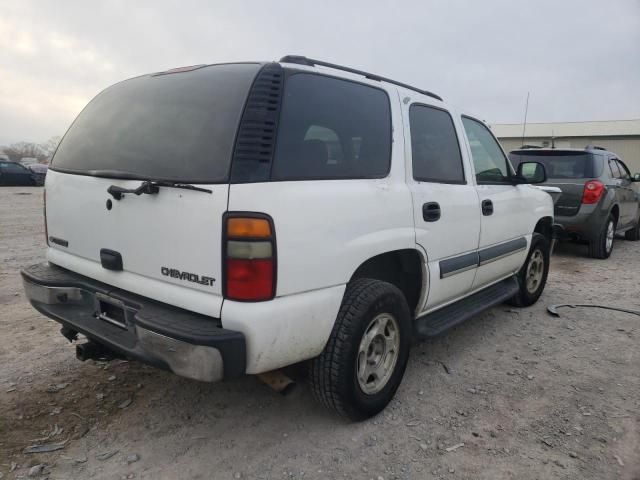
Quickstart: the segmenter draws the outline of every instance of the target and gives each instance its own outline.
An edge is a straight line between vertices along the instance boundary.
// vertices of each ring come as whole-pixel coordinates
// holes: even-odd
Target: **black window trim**
[[[352,83],[362,86],[369,87],[383,92],[387,99],[389,110],[389,123],[390,127],[389,134],[389,147],[388,166],[385,175],[370,175],[354,177],[317,177],[311,178],[305,177],[275,178],[273,175],[273,169],[276,159],[275,155],[270,167],[269,182],[319,181],[325,181],[362,180],[383,179],[389,177],[392,168],[393,150],[394,143],[393,138],[394,129],[393,120],[393,112],[389,93],[383,88],[366,83],[334,75],[318,72],[286,67],[283,67],[284,72],[283,95],[286,93],[287,80],[294,75],[301,74],[314,75]],[[278,120],[278,129],[280,128],[282,120],[283,108],[281,108]],[[278,131],[273,152],[277,151],[279,136]]]
[[[501,151],[506,162],[508,173],[508,182],[492,182],[484,181],[480,182],[477,178],[477,172],[475,172],[475,164],[473,160],[473,155],[470,151],[471,161],[473,165],[477,185],[513,185],[513,178],[515,175],[515,171],[511,163],[502,146],[491,130],[486,123],[476,118],[462,113],[461,118],[466,118],[470,120],[474,121],[480,124],[490,133],[491,137],[495,140]],[[469,142],[468,134],[465,129],[465,134],[467,137],[467,142]]]
[[[616,157],[614,159],[616,163],[617,163],[621,174],[624,175],[628,175],[625,177],[621,177],[621,179],[626,180],[631,180],[632,176],[630,171],[627,166],[620,158]]]
[[[413,146],[411,152],[411,158],[412,166],[411,171],[413,179],[418,182],[433,183],[459,185],[467,185],[468,183],[466,176],[464,160],[461,146],[456,124],[453,116],[450,111],[445,108],[420,102],[414,102],[409,107],[409,135],[411,135],[411,124],[410,120],[411,110],[414,106],[424,107],[442,111],[448,115],[451,120],[460,156],[460,160],[462,169],[462,181],[448,181],[426,178],[416,178],[413,172]]]

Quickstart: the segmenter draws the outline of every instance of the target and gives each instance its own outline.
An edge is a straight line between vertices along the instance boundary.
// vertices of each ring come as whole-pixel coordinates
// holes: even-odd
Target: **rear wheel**
[[[534,233],[532,237],[530,251],[524,264],[518,273],[519,292],[508,303],[520,307],[525,307],[534,304],[540,297],[545,287],[549,269],[550,259],[550,244],[546,237],[538,233]]]
[[[596,239],[590,242],[589,247],[589,254],[592,258],[605,259],[609,258],[612,252],[615,234],[616,223],[615,218],[611,213],[607,219],[600,232],[600,233]]]
[[[411,318],[410,311],[404,296],[398,288],[388,283],[370,279],[358,279],[348,285],[334,328],[322,354],[311,361],[309,376],[315,398],[329,409],[353,420],[362,420],[380,412],[392,399],[402,379],[408,359],[411,329]]]
[[[635,226],[632,229],[625,232],[625,239],[628,240],[632,241],[636,241],[640,240],[640,216]]]

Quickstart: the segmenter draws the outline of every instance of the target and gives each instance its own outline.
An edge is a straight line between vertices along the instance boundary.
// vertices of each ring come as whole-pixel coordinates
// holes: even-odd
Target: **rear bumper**
[[[608,211],[603,213],[599,210],[594,210],[587,212],[579,212],[574,216],[555,216],[555,222],[563,227],[563,235],[562,239],[567,239],[572,238],[590,241],[597,238],[608,215]]]
[[[222,328],[218,319],[187,311],[124,291],[50,264],[37,264],[22,270],[23,283],[27,297],[36,310],[58,322],[70,330],[81,333],[91,340],[130,358],[167,370],[188,378],[210,382],[237,377],[246,374],[246,343],[243,333]],[[124,311],[124,315],[115,321],[103,311],[106,303]]]

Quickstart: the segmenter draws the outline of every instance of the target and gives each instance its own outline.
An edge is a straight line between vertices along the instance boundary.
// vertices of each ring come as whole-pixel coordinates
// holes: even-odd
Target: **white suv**
[[[393,396],[405,371],[411,339],[433,336],[506,299],[520,306],[534,304],[545,286],[553,234],[553,204],[548,194],[530,185],[545,180],[544,166],[523,162],[516,173],[485,123],[448,107],[437,95],[369,73],[292,55],[275,63],[241,63],[191,66],[142,76],[113,85],[93,99],[70,127],[53,158],[46,180],[45,214],[48,262],[22,270],[26,292],[35,309],[63,325],[62,334],[74,341],[81,332],[89,341],[76,347],[79,359],[124,355],[196,380],[212,381],[265,372],[307,360],[314,393],[325,405],[350,418],[362,419],[381,411]]]

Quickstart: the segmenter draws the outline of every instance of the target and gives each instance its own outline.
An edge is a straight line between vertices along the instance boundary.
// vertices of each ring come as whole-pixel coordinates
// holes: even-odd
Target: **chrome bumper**
[[[215,319],[178,309],[130,294],[130,298],[122,297],[126,292],[118,291],[117,298],[110,297],[109,290],[98,288],[94,281],[85,286],[55,286],[41,284],[31,278],[24,270],[23,275],[24,290],[28,299],[37,310],[63,325],[66,329],[81,333],[90,339],[128,357],[162,368],[168,369],[177,375],[201,381],[212,382],[244,374],[246,351],[244,336],[238,332],[228,331],[214,325]],[[116,305],[123,305],[126,319],[121,323],[111,321],[101,309],[101,301],[111,298]],[[225,360],[233,363],[225,365]],[[154,325],[154,314],[157,321]]]

